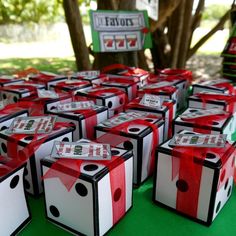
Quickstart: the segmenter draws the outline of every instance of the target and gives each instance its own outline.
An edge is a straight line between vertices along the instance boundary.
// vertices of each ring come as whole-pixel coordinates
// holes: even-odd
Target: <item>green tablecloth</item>
[[[236,188],[235,186],[231,197],[218,215],[211,226],[207,227],[190,220],[171,211],[156,205],[152,201],[152,189],[153,183],[152,179],[150,179],[139,188],[134,190],[133,203],[133,207],[126,215],[108,234],[112,236],[153,236],[151,235],[168,236],[178,235],[185,236],[227,236],[236,235]],[[18,235],[25,236],[39,235],[48,236],[61,236],[72,235],[46,220],[45,215],[45,210],[43,196],[39,199],[30,198],[29,201],[32,214],[32,222]],[[236,140],[236,133],[234,133],[233,140]]]

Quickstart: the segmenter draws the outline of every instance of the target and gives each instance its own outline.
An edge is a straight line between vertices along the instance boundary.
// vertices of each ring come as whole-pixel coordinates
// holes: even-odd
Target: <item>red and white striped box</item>
[[[2,75],[0,75],[0,87],[8,86],[11,85],[16,84],[20,84],[25,81],[22,79],[20,79],[14,76]]]

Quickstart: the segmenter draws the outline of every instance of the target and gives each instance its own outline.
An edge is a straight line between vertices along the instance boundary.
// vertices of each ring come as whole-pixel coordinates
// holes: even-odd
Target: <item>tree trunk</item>
[[[85,38],[84,34],[82,21],[78,5],[78,1],[76,0],[63,0],[63,6],[64,8],[66,21],[69,29],[72,44],[76,59],[76,63],[78,71],[79,70],[87,70],[91,69],[91,66],[89,58],[89,51],[87,47]]]
[[[93,66],[94,69],[100,69],[108,65],[117,63],[124,64],[129,66],[133,66],[137,67],[138,65],[138,59],[137,52],[123,52],[111,53],[105,52],[103,53],[95,53],[95,58]],[[111,6],[113,11],[114,10],[134,10],[135,8],[135,0],[128,0],[130,1],[124,0],[115,0],[117,1],[111,0],[98,0],[98,9],[101,10],[111,10]]]

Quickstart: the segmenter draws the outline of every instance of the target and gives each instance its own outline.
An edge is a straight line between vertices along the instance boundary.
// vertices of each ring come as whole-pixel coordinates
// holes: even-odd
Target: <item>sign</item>
[[[59,98],[59,96],[56,92],[49,90],[37,90],[38,96],[40,98],[50,98],[55,99]]]
[[[96,77],[100,75],[100,71],[98,70],[88,70],[86,71],[80,71],[75,74],[75,76],[86,77]]]
[[[110,160],[111,158],[110,144],[89,143],[85,143],[79,142],[81,143],[75,142],[63,142],[55,141],[54,144],[51,155],[54,158],[67,158],[71,159],[92,160]]]
[[[91,109],[95,109],[93,108],[97,107],[93,101],[82,101],[78,102],[64,103],[58,105],[57,107],[57,111],[65,111],[63,112],[69,111],[84,110]]]
[[[226,140],[227,135],[223,134],[218,135],[214,135],[206,134],[208,135],[202,134],[176,134],[171,140],[169,144],[170,146],[174,146],[193,147],[204,147],[217,148],[221,148],[225,146]]]
[[[145,106],[152,107],[161,107],[162,104],[161,97],[156,95],[148,94],[144,94],[143,98],[141,99],[140,104]]]
[[[131,51],[135,51],[147,48],[151,48],[152,44],[151,37],[149,30],[148,16],[146,11],[111,11],[99,10],[97,11],[90,11],[91,25],[93,44],[93,50],[96,52],[114,52]]]
[[[35,117],[18,117],[14,119],[9,128],[7,131],[8,133],[17,134],[42,134],[51,132],[54,126],[54,124],[56,120],[56,116],[37,116]]]
[[[148,14],[148,16],[152,19],[156,21],[158,20],[159,1],[157,0],[136,0],[136,9],[139,10],[147,10]]]

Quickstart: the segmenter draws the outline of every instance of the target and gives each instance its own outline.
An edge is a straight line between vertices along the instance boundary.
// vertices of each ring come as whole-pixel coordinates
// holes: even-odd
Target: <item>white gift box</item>
[[[63,75],[59,75],[49,72],[40,72],[40,73],[33,75],[29,76],[29,80],[39,84],[44,84],[48,90],[52,87],[50,86],[57,84],[59,82],[65,81],[69,78],[67,76]]]
[[[197,128],[197,132],[205,132],[205,130],[212,134],[227,134],[227,139],[231,140],[231,136],[234,132],[234,126],[235,128],[234,122],[234,118],[232,115],[228,114],[228,116],[220,120],[216,120],[209,123],[207,121],[203,124],[199,124],[199,122],[190,121],[184,120],[179,116],[174,121],[174,133],[178,133],[179,131],[184,130],[195,131]],[[182,115],[193,113],[193,116],[195,116],[194,113],[197,112],[201,112],[205,113],[207,110],[200,109],[194,108],[189,108],[183,112]]]
[[[193,168],[199,168],[198,165],[202,165],[200,179],[191,179],[188,175],[188,170],[182,168],[181,159],[182,156],[175,156],[173,149],[169,144],[170,140],[167,141],[157,148],[157,156],[155,170],[153,197],[154,202],[169,209],[173,210],[205,225],[210,225],[221,210],[230,197],[233,189],[233,175],[231,174],[234,168],[235,154],[235,147],[232,152],[225,151],[222,156],[216,152],[217,148],[208,151],[204,157],[204,161],[198,156],[194,156],[192,162]],[[173,172],[175,168],[173,163],[177,161],[176,166],[180,166],[176,176],[173,176]],[[224,158],[227,152],[229,156],[223,164],[220,158]],[[198,134],[194,132],[182,131],[183,134]],[[194,173],[190,173],[189,176],[198,176],[198,172]],[[230,150],[228,142],[227,144],[227,150]],[[199,187],[199,192],[195,190]],[[197,192],[198,192],[198,196],[196,196]]]
[[[134,184],[138,186],[142,183],[149,177],[150,173],[150,168],[152,164],[153,143],[155,146],[163,142],[164,123],[163,119],[159,116],[151,115],[149,117],[147,113],[133,112],[129,112],[127,113],[121,113],[117,116],[106,121],[100,124],[95,127],[97,140],[102,143],[107,142],[113,146],[120,147],[124,148],[128,150],[133,150],[134,158],[134,175],[133,180]],[[140,120],[146,121],[157,127],[158,139],[156,144],[154,142],[154,131],[149,125],[145,124],[134,124],[130,124],[128,123],[125,129],[126,130],[120,129],[120,133],[114,133],[111,131],[119,125],[125,125],[126,122],[130,121],[128,118],[132,116]]]
[[[98,164],[96,161],[82,161],[79,175],[69,192],[59,178],[44,178],[44,187],[46,211],[46,216],[48,220],[69,231],[77,235],[98,235],[98,236],[106,234],[124,215],[132,206],[132,188],[133,166],[133,157],[132,152],[119,148],[111,148],[112,161],[108,161],[113,164],[113,168],[108,167],[100,161]],[[49,156],[41,161],[42,169],[44,175],[49,171],[53,164],[57,160]],[[65,166],[67,169],[66,173],[57,171],[58,175],[68,175],[68,171],[71,173],[79,167],[69,162]],[[121,207],[123,211],[123,214],[117,216],[116,210],[120,210]],[[122,162],[113,160],[114,156],[122,158]],[[115,181],[110,182],[113,177],[115,177]],[[86,142],[82,140],[78,142]],[[116,214],[116,220],[114,218]]]
[[[15,168],[9,168],[8,163],[10,159],[3,158],[3,161],[0,161],[0,168],[1,172],[7,170],[5,174],[0,176],[0,200],[1,204],[0,219],[0,235],[15,235],[25,227],[31,220],[31,216],[25,194],[23,183],[23,174],[25,169],[25,165],[21,165]]]
[[[173,120],[176,116],[176,101],[174,100],[164,100],[161,106],[151,106],[140,104],[141,100],[141,98],[136,98],[128,104],[126,106],[126,112],[133,111],[139,112],[138,111],[144,112],[148,112],[149,114],[160,115],[163,119],[165,123],[164,124],[164,141],[168,139],[169,130],[172,129],[172,124]]]
[[[25,157],[29,158],[27,162],[26,171],[24,177],[24,183],[26,192],[33,196],[37,196],[42,193],[43,189],[42,188],[42,184],[40,164],[40,160],[51,153],[51,151],[54,141],[72,141],[72,137],[73,129],[72,127],[58,127],[58,129],[53,130],[48,134],[44,134],[37,137],[37,140],[43,139],[42,143],[34,153],[31,157]],[[36,141],[34,139],[35,135],[31,134],[25,135],[25,137],[18,140],[14,139],[14,134],[9,134],[6,129],[0,132],[0,148],[2,156],[7,157],[8,155],[8,142],[16,142],[16,149],[19,153],[26,148],[28,144],[30,144],[32,140]]]
[[[109,117],[111,117],[115,115],[124,110],[124,106],[126,101],[126,93],[121,90],[116,88],[98,87],[93,89],[85,91],[81,91],[77,92],[77,95],[80,96],[87,97],[89,101],[90,100],[93,100],[96,104],[100,106],[104,106],[108,107]]]

